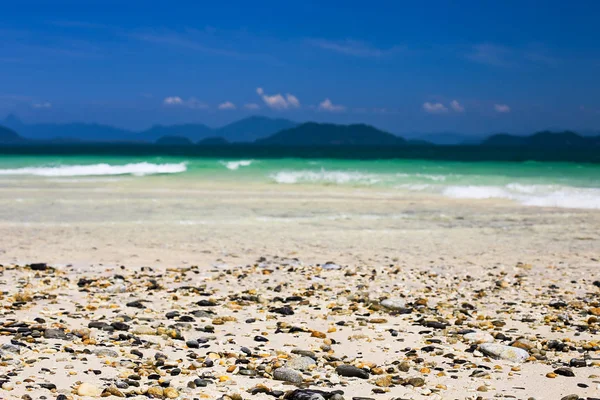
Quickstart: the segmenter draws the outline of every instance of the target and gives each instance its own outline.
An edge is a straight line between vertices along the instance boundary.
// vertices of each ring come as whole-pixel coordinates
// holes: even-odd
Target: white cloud
[[[287,101],[290,106],[291,107],[296,108],[300,107],[300,105],[299,100],[295,96],[288,93],[286,96]]]
[[[243,108],[249,110],[256,110],[260,109],[260,106],[258,104],[254,103],[248,103],[244,105]]]
[[[505,104],[495,104],[494,106],[494,110],[499,113],[509,113],[511,110],[509,106]]]
[[[163,102],[164,106],[175,106],[186,107],[192,109],[205,109],[209,107],[206,104],[200,101],[193,97],[192,97],[187,100],[185,100],[178,96],[172,96],[164,98]]]
[[[264,90],[260,87],[256,89],[257,94],[261,97],[265,104],[269,107],[276,110],[282,110],[294,108],[299,108],[300,104],[299,100],[293,95],[288,93],[285,97],[280,94],[270,95],[265,94]]]
[[[235,104],[231,102],[227,101],[226,102],[219,104],[218,109],[221,110],[235,110],[236,108]]]
[[[180,105],[184,103],[183,101],[180,97],[176,96],[172,96],[164,99],[163,104],[168,105]]]
[[[346,55],[358,57],[368,57],[377,58],[393,54],[404,49],[403,47],[395,46],[386,49],[374,47],[368,43],[361,41],[348,39],[341,41],[334,41],[322,39],[314,39],[307,42],[316,47],[326,50]]]
[[[445,113],[448,111],[447,107],[445,106],[441,103],[435,103],[425,102],[423,105],[423,109],[427,112],[432,114],[436,114]]]
[[[32,106],[33,108],[38,109],[47,109],[52,108],[52,104],[49,102],[41,102],[39,103],[33,103]]]
[[[464,106],[460,104],[457,100],[453,100],[450,104],[451,107],[454,111],[459,112],[461,113],[465,111],[465,110]]]
[[[318,109],[323,111],[336,112],[340,112],[345,110],[345,107],[341,105],[337,105],[333,104],[329,98],[327,98],[319,104]]]

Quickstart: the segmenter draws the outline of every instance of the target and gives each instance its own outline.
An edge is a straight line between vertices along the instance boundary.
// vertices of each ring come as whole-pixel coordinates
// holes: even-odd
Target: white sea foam
[[[372,185],[381,181],[381,178],[376,175],[363,173],[352,171],[328,171],[323,169],[319,171],[304,170],[300,171],[280,171],[271,175],[271,177],[275,182],[283,184],[312,183],[348,184],[348,183]]]
[[[231,161],[225,162],[227,161],[221,161],[222,164],[226,166],[227,169],[232,170],[236,170],[240,168],[241,167],[246,167],[251,165],[253,161],[254,160],[240,160],[236,161]]]
[[[187,168],[185,163],[161,164],[157,164],[145,162],[120,165],[111,165],[106,163],[86,165],[63,165],[39,167],[29,167],[10,169],[0,169],[0,175],[8,176],[15,175],[25,175],[49,177],[100,176],[123,175],[129,175],[140,176],[156,174],[172,174],[185,172]]]
[[[497,198],[514,200],[524,205],[531,206],[570,208],[595,209],[600,209],[600,189],[596,188],[583,188],[553,185],[528,185],[516,183],[512,183],[504,186],[450,186],[445,188],[442,193],[447,197],[458,198],[481,199],[490,199]]]

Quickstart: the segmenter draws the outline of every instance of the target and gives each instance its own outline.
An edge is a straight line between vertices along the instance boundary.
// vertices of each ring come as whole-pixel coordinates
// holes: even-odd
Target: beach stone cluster
[[[138,267],[128,266],[76,268],[71,266],[56,267],[42,263],[1,266],[0,375],[0,398],[41,399],[64,399],[115,397],[166,399],[276,399],[309,400],[542,398],[575,399],[600,399],[600,283],[592,277],[563,281],[546,274],[546,267],[523,264],[485,267],[477,280],[467,275],[447,274],[443,268],[417,268],[397,262],[384,265],[347,265],[330,261],[313,265],[294,258],[264,257],[246,264],[181,267],[150,266]]]

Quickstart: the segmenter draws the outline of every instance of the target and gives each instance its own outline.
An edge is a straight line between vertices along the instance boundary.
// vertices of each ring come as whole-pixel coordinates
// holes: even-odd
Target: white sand
[[[277,321],[320,331],[341,344],[332,346],[333,355],[351,364],[372,363],[371,367],[396,368],[395,362],[409,361],[411,371],[390,374],[405,379],[422,376],[426,383],[421,389],[396,384],[383,394],[372,393],[377,374],[367,381],[336,376],[333,362],[320,358],[316,369],[304,376],[307,384],[326,390],[343,389],[346,400],[359,395],[376,399],[428,397],[450,399],[503,397],[557,399],[572,393],[585,397],[600,397],[598,367],[573,368],[576,377],[546,378],[546,374],[570,359],[584,357],[578,350],[598,337],[588,331],[577,333],[577,323],[595,331],[597,324],[587,324],[590,309],[597,306],[599,289],[592,285],[600,265],[600,211],[524,207],[508,201],[468,201],[371,189],[263,185],[246,187],[169,180],[158,177],[143,180],[50,182],[33,179],[17,187],[4,187],[0,192],[0,259],[6,267],[2,276],[4,321],[46,319],[42,327],[61,326],[70,331],[104,317],[108,323],[126,314],[132,328],[142,325],[169,326],[166,311],[190,312],[202,297],[193,292],[171,293],[172,288],[203,285],[220,306],[211,308],[220,316],[234,315],[237,321],[215,326],[216,339],[208,349],[194,350],[203,357],[210,350],[220,352],[224,365],[193,370],[184,343],[159,336],[144,337],[148,342],[139,348],[150,361],[159,349],[185,370],[171,382],[183,398],[218,398],[224,393],[240,393],[243,398],[272,399],[269,395],[251,395],[245,391],[260,382],[273,389],[294,389],[266,376],[256,380],[226,370],[236,359],[225,356],[228,351],[240,356],[240,346],[257,347],[252,337],[263,333],[271,340],[264,345],[265,357],[251,361],[251,365],[277,366],[276,349],[288,353],[295,347],[319,351],[323,339],[304,334],[274,334]],[[131,374],[131,345],[107,340],[115,335],[92,329],[91,336],[98,343],[115,343],[120,356],[108,361],[79,351],[97,348],[90,341],[41,339],[2,365],[2,374],[14,371],[19,375],[9,380],[15,389],[0,392],[0,397],[71,395],[81,380],[105,388],[115,376]],[[571,340],[577,351],[547,352],[547,360],[528,361],[511,372],[511,362],[491,360],[465,351],[468,347],[455,331],[470,326],[488,328],[495,319],[507,323],[489,332],[529,338],[543,351],[549,339]],[[270,307],[284,304],[234,301],[229,296],[244,292],[260,295],[265,301],[298,294],[308,301],[306,305],[292,303],[296,315],[271,319]],[[464,302],[476,306],[463,325],[436,332],[413,323],[421,318],[444,318],[454,325]],[[409,304],[427,298],[427,305],[415,308],[412,314],[394,316],[376,307],[384,297],[403,297]],[[185,384],[203,372],[230,377],[225,383],[211,384],[208,389],[187,389]],[[42,261],[58,266],[58,274],[37,273],[11,265]],[[186,340],[211,335],[195,330],[211,322],[197,318],[190,326],[179,326]],[[58,296],[31,299],[18,309],[12,309],[16,293]],[[115,287],[114,273],[125,275],[125,293],[107,293],[106,287]],[[322,271],[313,264],[332,261],[344,266],[341,271]],[[109,279],[93,282],[85,293],[76,283],[80,277]],[[492,368],[488,377],[469,377],[479,364]],[[144,311],[123,304],[134,299],[150,299]],[[159,280],[165,289],[147,292],[148,278]],[[57,394],[38,387],[34,382],[55,382]],[[431,337],[441,340],[432,352],[421,351]],[[560,298],[569,304],[561,310],[547,306]],[[451,366],[448,352],[468,363]],[[408,347],[415,349],[422,362],[405,355]],[[261,256],[268,262],[260,267],[251,267]],[[63,351],[67,344],[76,351],[75,357]],[[279,293],[272,290],[278,283],[288,284]],[[250,316],[259,319],[255,324],[243,323]],[[516,268],[517,262],[530,264],[532,268]],[[3,335],[0,343],[9,343],[12,336]],[[397,338],[389,334],[390,327],[400,332]],[[588,357],[598,357],[597,351],[587,351]],[[141,266],[151,266],[154,270],[141,272]],[[47,350],[59,343],[58,353]],[[334,325],[344,319],[351,326]],[[99,376],[88,372],[92,369],[102,370]],[[476,391],[488,384],[488,392]],[[527,316],[535,322],[521,322]],[[282,260],[296,257],[300,262]],[[567,314],[571,323],[562,323]],[[149,386],[143,377],[142,388]]]

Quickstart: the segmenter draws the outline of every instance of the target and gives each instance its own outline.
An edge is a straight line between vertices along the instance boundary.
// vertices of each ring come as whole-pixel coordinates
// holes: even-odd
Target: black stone
[[[570,377],[574,377],[575,375],[573,371],[569,368],[565,367],[561,367],[556,369],[555,368],[554,373],[555,373],[562,376]]]
[[[358,368],[354,366],[350,365],[341,365],[336,368],[336,373],[337,373],[342,376],[349,377],[357,377],[363,379],[368,379],[370,375],[366,370]]]

